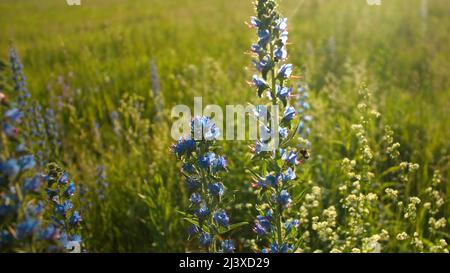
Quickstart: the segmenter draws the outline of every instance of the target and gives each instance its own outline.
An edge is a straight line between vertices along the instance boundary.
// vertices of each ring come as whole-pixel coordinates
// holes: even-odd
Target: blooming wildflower
[[[257,88],[258,96],[261,97],[263,92],[269,88],[269,86],[264,79],[260,78],[256,75],[254,75],[252,80],[255,87]]]
[[[36,175],[31,178],[26,178],[24,181],[23,190],[26,192],[38,192],[38,191],[42,184],[42,178],[40,174]]]
[[[226,170],[227,161],[226,160],[223,156],[219,156],[213,160],[212,163],[212,170],[215,174],[216,173],[220,171]]]
[[[198,229],[197,225],[191,225],[190,227],[189,225],[188,232],[189,236],[191,236],[198,233],[199,231],[199,227]]]
[[[71,210],[73,207],[73,203],[68,200],[67,200],[62,204],[57,204],[55,207],[55,213],[61,215],[65,216],[69,210]]]
[[[235,249],[233,242],[234,241],[228,240],[224,240],[222,243],[222,252],[225,253],[233,253]]]
[[[16,107],[5,112],[4,117],[11,120],[12,121],[16,123],[20,123],[21,117],[22,119],[23,113],[18,109]]]
[[[282,148],[281,153],[281,159],[285,161],[291,165],[297,165],[299,163],[298,158],[298,156],[296,152],[292,151],[289,152],[289,155],[284,148],[283,150]]]
[[[8,160],[0,163],[0,169],[1,173],[5,175],[7,177],[14,178],[20,171],[20,167],[16,160],[14,159],[10,159]]]
[[[21,239],[25,237],[30,236],[37,231],[37,229],[39,225],[39,221],[35,219],[29,217],[17,225],[17,231],[16,229],[17,235],[17,237]]]
[[[292,229],[293,228],[295,227],[296,229],[299,225],[299,220],[293,219],[292,220],[286,221],[285,224],[285,228],[287,233],[290,233]]]
[[[285,207],[289,206],[289,205],[292,201],[292,200],[289,194],[286,190],[282,190],[278,197],[277,198],[277,202],[281,204],[281,205]]]
[[[199,166],[204,169],[208,169],[215,160],[215,154],[211,152],[207,152],[204,156],[199,157],[198,162]]]
[[[200,220],[205,218],[205,217],[209,215],[209,210],[205,203],[203,203],[195,212],[195,214]]]
[[[280,18],[275,20],[276,26],[276,28],[277,30],[282,32],[286,30],[287,26],[287,20],[289,19],[285,18]]]
[[[67,184],[69,181],[69,177],[68,173],[63,173],[59,179],[58,180],[58,184]]]
[[[287,104],[287,100],[289,97],[291,93],[292,89],[287,87],[282,87],[278,86],[276,87],[277,91],[277,96],[283,103],[285,105]]]
[[[214,141],[218,140],[220,136],[220,131],[213,120],[207,117],[195,116],[190,123],[191,130],[190,137],[196,140],[192,140],[192,145],[186,145],[186,140],[180,140],[171,148],[174,152],[183,163],[181,171],[186,178],[186,185],[191,194],[189,199],[191,203],[186,214],[188,218],[201,224],[197,225],[191,225],[188,231],[189,236],[195,236],[199,241],[200,246],[207,247],[208,251],[215,251],[217,246],[217,241],[221,242],[215,224],[216,223],[226,228],[229,226],[229,219],[225,211],[220,209],[221,198],[211,198],[211,196],[221,197],[225,191],[224,185],[217,181],[221,172],[226,170],[227,162],[224,157],[215,153],[215,148]],[[210,218],[211,212],[210,208],[214,208],[215,213]]]
[[[31,155],[26,155],[24,156],[23,156],[18,159],[18,163],[20,167],[21,171],[25,171],[31,169],[35,167],[36,163],[34,160],[34,157]]]
[[[208,185],[208,189],[211,194],[216,196],[220,196],[224,194],[224,185],[220,182],[215,182],[217,183],[212,183]]]
[[[293,247],[287,244],[277,245],[279,244],[273,243],[270,246],[270,253],[286,253],[292,250],[293,248]]]
[[[221,210],[216,212],[215,213],[213,217],[216,222],[220,225],[224,227],[228,227],[229,225],[229,218],[225,211]]]
[[[286,183],[287,182],[295,179],[296,177],[296,175],[292,168],[289,167],[283,175],[282,173],[282,179],[281,177],[282,182]]]
[[[185,173],[189,174],[193,174],[195,173],[195,169],[193,165],[189,163],[184,163],[182,167],[182,169]]]
[[[194,204],[199,204],[201,201],[201,195],[198,193],[192,193],[191,197],[190,198],[190,202]]]
[[[292,121],[296,114],[296,112],[295,108],[291,107],[287,107],[285,111],[284,110],[284,115],[282,119],[282,122],[288,122]]]
[[[64,192],[64,196],[65,195],[69,197],[74,195],[76,191],[75,183],[73,182],[71,182]]]
[[[262,29],[258,31],[258,39],[259,37],[258,44],[263,48],[265,48],[269,42],[270,40],[270,32],[266,29]]]
[[[285,64],[281,66],[278,72],[277,77],[281,79],[287,79],[291,76],[292,72],[292,64]]]
[[[285,47],[283,46],[281,47],[280,47],[276,49],[274,54],[276,62],[277,61],[285,60],[287,57],[287,52]]]
[[[190,139],[182,139],[178,141],[177,142],[177,143],[172,146],[172,151],[179,157],[183,155],[190,155],[195,149],[195,141]]]
[[[212,240],[211,235],[209,233],[205,232],[204,232],[200,235],[199,239],[199,243],[201,247],[207,247],[211,244]]]
[[[78,211],[74,211],[74,212],[71,217],[70,216],[69,223],[72,225],[76,225],[82,221],[82,219]]]

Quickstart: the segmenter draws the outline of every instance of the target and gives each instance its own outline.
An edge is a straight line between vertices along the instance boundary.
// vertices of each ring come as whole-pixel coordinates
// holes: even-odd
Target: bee
[[[310,156],[307,150],[303,148],[302,147],[299,151],[299,155],[300,153],[303,158],[304,159],[306,160],[310,158]]]

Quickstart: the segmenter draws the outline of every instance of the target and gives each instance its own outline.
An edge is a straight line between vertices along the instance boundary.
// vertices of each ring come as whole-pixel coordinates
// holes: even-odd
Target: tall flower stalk
[[[271,123],[261,124],[261,138],[252,149],[255,167],[249,170],[253,175],[255,189],[260,203],[256,206],[259,213],[255,222],[254,230],[258,237],[267,246],[261,250],[265,252],[294,252],[298,247],[298,238],[297,229],[299,221],[295,219],[289,218],[289,209],[293,202],[290,193],[296,179],[296,167],[308,157],[306,151],[295,144],[300,121],[298,113],[290,101],[293,95],[288,83],[292,73],[292,64],[286,63],[288,57],[286,48],[288,36],[287,25],[287,18],[283,18],[277,10],[277,1],[273,0],[255,0],[256,16],[251,18],[251,27],[257,30],[258,41],[250,47],[255,58],[253,62],[258,73],[253,75],[252,84],[256,89],[259,97],[268,99],[267,104],[258,106],[258,111],[263,108],[266,113],[271,112]],[[281,140],[278,146],[267,145],[274,138]],[[270,133],[270,140],[263,136]],[[271,149],[262,149],[265,145]]]
[[[188,231],[189,237],[194,237],[198,239],[199,246],[209,252],[234,252],[234,247],[233,243],[230,239],[223,240],[224,234],[230,231],[232,228],[229,217],[224,209],[224,198],[225,188],[221,180],[220,174],[226,171],[227,162],[224,157],[216,154],[217,146],[215,143],[221,133],[213,121],[207,117],[195,117],[191,123],[191,130],[190,135],[176,142],[172,147],[172,151],[183,163],[181,172],[185,179],[185,183],[190,195],[189,200],[190,204],[186,212],[181,212],[190,225]]]

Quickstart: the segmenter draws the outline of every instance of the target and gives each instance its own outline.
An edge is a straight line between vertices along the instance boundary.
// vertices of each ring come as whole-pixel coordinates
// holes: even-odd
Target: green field
[[[52,159],[65,168],[83,191],[77,203],[82,213],[83,247],[90,252],[172,252],[199,251],[197,243],[187,239],[187,224],[181,213],[189,204],[189,197],[179,170],[181,165],[170,151],[171,107],[180,104],[193,105],[194,96],[203,96],[203,105],[259,103],[255,90],[247,84],[254,72],[248,52],[257,35],[244,24],[255,13],[251,0],[82,0],[82,6],[68,6],[64,0],[1,0],[0,5],[0,58],[7,63],[9,46],[14,46],[21,57],[32,100],[55,110],[61,148],[51,151]],[[298,232],[301,236],[300,251],[371,251],[367,245],[371,240],[381,244],[381,252],[438,252],[450,250],[441,240],[450,244],[450,224],[435,228],[432,219],[450,222],[450,6],[446,0],[384,0],[380,6],[370,6],[363,0],[282,0],[279,9],[289,21],[289,60],[294,66],[294,74],[301,76],[300,82],[308,86],[311,121],[310,158],[300,169],[292,195],[295,203],[289,210],[301,220]],[[262,245],[252,231],[256,200],[247,166],[251,166],[248,141],[224,141],[220,143],[229,165],[222,181],[233,200],[227,206],[232,222],[249,222],[229,233],[238,252],[252,252]],[[362,176],[374,174],[370,184],[362,182],[355,195],[378,195],[372,206],[359,200],[356,209],[368,209],[356,222],[341,201],[353,193],[342,191],[342,185],[352,185],[355,173]],[[369,163],[364,161],[364,146],[352,125],[361,122],[361,116],[367,121],[363,134],[373,154]],[[420,197],[413,219],[404,216],[413,196]],[[387,150],[396,142],[400,143],[399,154],[389,158]],[[439,173],[442,180],[432,187],[439,193],[433,197],[427,190]],[[161,88],[160,98],[156,93],[152,68],[157,72]],[[396,188],[400,193],[396,200],[390,200],[385,188]],[[342,164],[345,158],[356,161],[355,171]],[[335,208],[337,215],[333,221],[328,216],[330,207]],[[386,136],[386,125],[393,130],[393,142]],[[417,163],[419,168],[406,167],[402,162]],[[106,170],[104,180],[98,173],[100,165]],[[426,203],[439,210],[432,214]],[[370,99],[364,94],[366,85],[371,94]],[[409,239],[397,238],[403,231]],[[364,231],[356,232],[354,226],[360,226]],[[10,78],[11,74],[8,68],[4,78]],[[375,240],[375,234],[384,238]]]

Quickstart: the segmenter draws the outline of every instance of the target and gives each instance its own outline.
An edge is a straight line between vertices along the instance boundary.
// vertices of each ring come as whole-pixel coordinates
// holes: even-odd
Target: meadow
[[[262,102],[250,84],[254,71],[249,47],[257,40],[256,32],[245,24],[256,13],[251,0],[82,0],[82,6],[68,6],[64,0],[2,0],[0,4],[0,54],[1,66],[0,91],[14,101],[14,85],[8,53],[13,47],[20,57],[30,96],[29,101],[44,118],[45,137],[31,134],[28,152],[46,159],[38,162],[36,168],[52,179],[64,168],[78,187],[72,199],[82,218],[78,227],[83,248],[86,252],[193,252],[204,251],[195,240],[188,239],[188,222],[183,212],[190,206],[189,193],[180,170],[181,164],[170,148],[175,141],[170,136],[172,106],[180,104],[193,105],[193,97],[203,97],[203,104],[231,105]],[[295,238],[296,252],[448,252],[450,240],[450,81],[450,5],[444,0],[384,0],[380,6],[368,5],[365,0],[282,0],[279,7],[289,26],[288,61],[294,65],[294,74],[301,77],[291,80],[294,86],[301,84],[309,95],[305,112],[312,119],[306,124],[309,158],[300,164],[295,182],[290,189],[293,202],[286,213],[298,220]],[[253,232],[259,201],[252,184],[250,141],[218,141],[220,153],[227,158],[227,171],[221,175],[228,199],[224,207],[233,223],[241,223],[226,234],[233,240],[236,252],[259,252],[269,244]],[[5,163],[11,153],[3,136],[0,162]],[[20,244],[12,251],[41,251]],[[6,188],[1,188],[1,205],[6,205]],[[6,223],[1,222],[0,230],[8,230]]]

